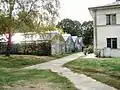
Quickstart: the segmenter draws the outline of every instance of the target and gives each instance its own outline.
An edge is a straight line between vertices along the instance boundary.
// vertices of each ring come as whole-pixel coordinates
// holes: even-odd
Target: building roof
[[[112,8],[116,7],[120,7],[120,1],[116,1],[105,5],[95,7],[91,7],[88,9],[100,9],[107,8],[111,8],[112,6]]]
[[[79,37],[79,42],[83,42],[83,38],[81,37]]]
[[[75,42],[78,37],[76,36],[72,36],[73,41]]]
[[[72,35],[70,34],[62,34],[63,37],[66,42],[67,40],[67,39]]]
[[[12,37],[12,43],[19,43],[23,41],[23,42],[26,41],[28,42],[33,41],[38,41],[36,40],[45,41],[43,40],[47,41],[50,40],[55,36],[60,33],[56,32],[48,33],[44,33],[38,34],[30,32],[25,34],[23,33],[15,33]],[[0,42],[7,42],[7,39],[5,35],[1,35],[0,38]]]
[[[79,37],[79,41],[82,45],[84,48],[83,37]]]

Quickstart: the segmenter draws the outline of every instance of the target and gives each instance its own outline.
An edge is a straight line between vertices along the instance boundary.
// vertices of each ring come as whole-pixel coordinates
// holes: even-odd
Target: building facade
[[[100,50],[101,54],[101,56],[107,56],[116,57],[120,57],[120,0],[116,0],[116,1],[110,4],[102,6],[94,7],[89,8],[89,10],[93,18],[94,22],[94,50]]]

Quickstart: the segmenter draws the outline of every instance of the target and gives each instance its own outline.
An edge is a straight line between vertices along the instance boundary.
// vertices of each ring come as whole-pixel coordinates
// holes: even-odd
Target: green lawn
[[[62,54],[64,55],[60,54],[62,55],[48,56],[40,56],[26,55],[12,55],[9,57],[8,57],[1,55],[0,58],[0,69],[1,67],[12,68],[20,68],[33,65],[42,63],[57,59],[64,57],[70,54]]]
[[[21,68],[27,66],[38,64],[50,61],[56,59],[57,59],[57,57],[49,56],[39,56],[25,55],[11,55],[10,57],[2,56],[0,56],[0,67],[11,68]]]
[[[104,59],[84,59],[78,58],[80,59],[77,59],[74,61],[68,63],[64,65],[64,66],[69,68],[75,72],[82,74],[85,74],[97,80],[109,85],[114,87],[120,90],[120,58],[116,58]]]
[[[31,70],[24,70],[20,68],[24,68],[24,67],[32,65],[41,63],[49,61],[57,58],[58,57],[44,56],[39,56],[41,57],[36,56],[32,56],[28,55],[30,56],[23,55],[25,56],[21,55],[22,56],[16,55],[11,55],[11,57],[0,56],[0,90],[7,90],[4,88],[8,87],[13,88],[11,87],[22,86],[20,87],[27,85],[25,84],[29,82],[33,84],[36,82],[39,84],[44,84],[46,85],[47,83],[48,87],[57,88],[59,88],[59,90],[75,90],[75,88],[73,84],[67,79],[64,77],[60,76],[55,73],[54,73],[49,70],[35,70],[37,69]],[[52,89],[55,90],[57,89]],[[50,83],[50,87],[49,85]],[[32,86],[31,88],[33,88]]]
[[[48,83],[46,84],[52,83],[52,87],[57,88],[59,88],[59,90],[75,90],[75,89],[72,83],[67,79],[65,77],[59,76],[55,73],[54,73],[49,70],[44,71],[46,70],[34,70],[36,69],[32,70],[7,70],[3,69],[5,70],[0,69],[0,86],[1,84],[0,90],[4,89],[3,88],[3,86],[12,86],[10,87],[19,86],[26,86],[22,83],[25,83],[27,80],[27,82],[31,82],[32,84],[37,81],[39,82],[37,82],[38,84],[41,83],[39,84],[43,83],[41,84]]]

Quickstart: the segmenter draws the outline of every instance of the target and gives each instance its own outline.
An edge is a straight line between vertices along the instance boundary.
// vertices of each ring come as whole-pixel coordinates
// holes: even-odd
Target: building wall
[[[116,19],[116,24],[120,24],[120,8],[116,9],[109,9],[105,10],[107,9],[103,10],[101,10],[97,11],[99,10],[96,11],[97,21],[97,25],[106,25],[106,14],[116,14],[117,20]]]
[[[119,9],[114,9],[100,10],[98,12],[98,9],[96,13],[97,19],[97,49],[101,49],[107,46],[106,38],[117,38],[118,42],[118,48],[120,48],[120,9],[118,8]],[[106,14],[116,14],[116,25],[106,25]]]
[[[117,47],[120,48],[120,26],[116,25],[116,26],[109,25],[111,26],[107,26],[97,27],[97,49],[104,49],[102,48],[107,47],[107,40],[105,39],[110,38],[117,38]]]
[[[110,49],[110,51],[104,51],[104,54],[109,55],[110,53],[110,56],[115,57],[120,57],[120,8],[116,9],[112,9],[104,10],[100,10],[96,12],[97,20],[97,49],[102,49],[106,47],[107,47],[107,40],[105,39],[110,38],[117,38],[117,48],[119,49]],[[116,14],[116,25],[106,25],[106,14]]]
[[[75,47],[74,48],[74,43],[71,36],[69,37],[68,37],[67,41],[65,43],[65,49],[67,50],[64,50],[68,53],[70,53],[74,51]]]
[[[101,54],[102,58],[103,56],[108,57],[120,57],[120,49],[115,49],[105,48],[101,50]]]
[[[65,53],[65,41],[61,41],[60,38],[62,38],[62,36],[58,36],[52,40],[51,45],[51,54],[54,55]]]
[[[82,43],[83,42],[79,42],[79,38],[77,38],[75,42],[75,51],[78,51],[76,52],[81,51],[82,51],[82,46],[83,48]]]
[[[111,57],[120,57],[120,49],[111,49]]]

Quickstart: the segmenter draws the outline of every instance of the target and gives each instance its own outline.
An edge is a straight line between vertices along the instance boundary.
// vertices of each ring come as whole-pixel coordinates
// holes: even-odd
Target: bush
[[[96,57],[100,57],[100,50],[96,50],[95,53]]]
[[[40,56],[43,52],[44,51],[32,51],[31,54],[34,55]]]
[[[93,53],[93,46],[91,45],[89,45],[87,49],[88,54]]]
[[[25,43],[21,44],[19,52],[21,54],[25,54],[30,55],[28,54],[33,55],[41,56],[39,55],[44,56],[51,55],[51,44],[48,42],[45,42],[41,43],[36,43],[38,44],[34,43],[29,43],[23,44]]]

